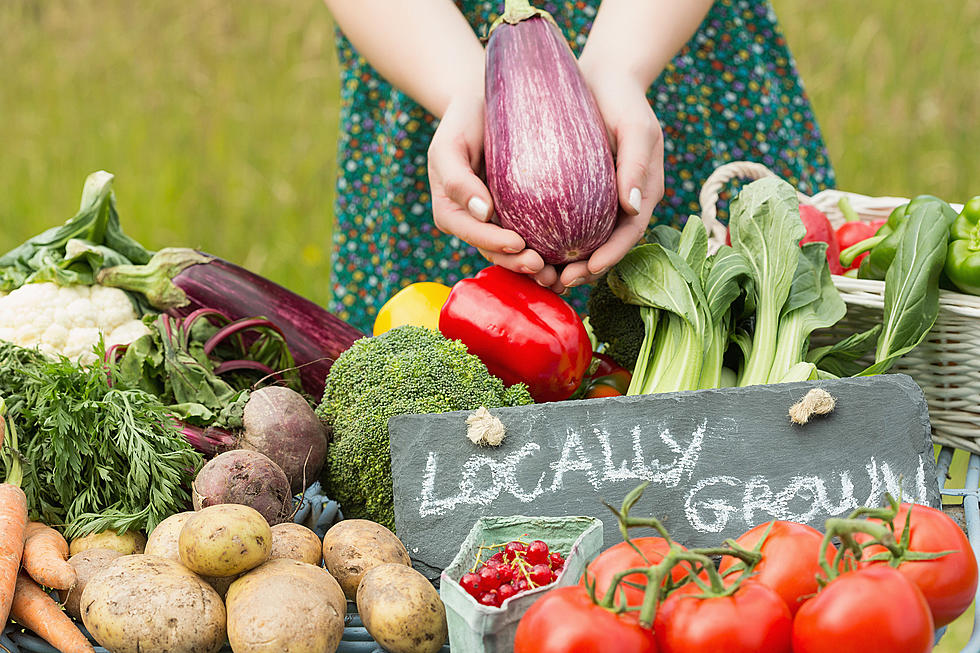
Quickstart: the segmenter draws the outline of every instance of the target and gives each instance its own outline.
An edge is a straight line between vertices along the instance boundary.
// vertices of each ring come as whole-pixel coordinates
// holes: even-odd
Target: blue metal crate
[[[980,562],[980,456],[970,453],[968,461],[964,488],[946,488],[950,466],[956,449],[944,446],[937,457],[937,479],[943,499],[952,499],[950,503],[944,502],[944,510],[957,516],[962,509],[962,518],[975,556]],[[961,649],[961,653],[980,653],[980,589],[979,587],[974,607],[973,628],[972,634],[965,647]]]
[[[937,457],[937,481],[944,498],[950,500],[943,508],[958,518],[962,509],[962,518],[975,555],[980,562],[980,455],[969,454],[965,484],[964,488],[945,488],[949,471],[956,450],[950,447],[943,447]],[[321,536],[337,517],[336,505],[322,497],[318,487],[308,490],[305,505],[295,521],[305,522]],[[371,637],[363,626],[359,617],[350,604],[342,640],[337,653],[385,653]],[[16,629],[8,625],[0,635],[0,653],[58,653],[55,649],[32,633]],[[971,637],[960,653],[980,653],[980,588],[978,588],[977,600],[974,607],[974,626]],[[103,647],[95,647],[96,653],[109,653]],[[941,640],[944,630],[937,633],[937,642]],[[230,648],[226,646],[221,653],[230,652]],[[449,653],[448,645],[440,653]]]

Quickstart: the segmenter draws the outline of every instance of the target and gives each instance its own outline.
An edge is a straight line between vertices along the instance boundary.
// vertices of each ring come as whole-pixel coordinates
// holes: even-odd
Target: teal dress
[[[698,195],[702,183],[715,168],[734,159],[760,161],[809,195],[835,183],[823,139],[769,0],[717,0],[694,36],[649,89],[648,97],[661,123],[665,141],[665,196],[654,213],[654,223],[680,225],[692,214],[699,214]],[[425,154],[438,120],[405,95],[391,87],[354,49],[347,39],[337,33],[341,76],[341,112],[332,267],[332,311],[368,333],[378,310],[400,287],[418,281],[437,281],[450,285],[488,265],[470,245],[439,232],[433,224]],[[533,3],[552,14],[577,55],[585,42],[600,0]],[[456,1],[479,37],[502,9],[503,2]],[[566,297],[581,311],[588,288],[576,288]]]

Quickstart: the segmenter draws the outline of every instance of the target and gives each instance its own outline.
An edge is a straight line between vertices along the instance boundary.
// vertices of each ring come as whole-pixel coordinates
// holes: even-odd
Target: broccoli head
[[[620,365],[627,369],[634,369],[645,334],[645,329],[638,307],[624,302],[614,294],[607,282],[607,277],[603,276],[593,285],[587,304],[590,325],[597,341],[606,345],[603,351]]]
[[[379,335],[358,340],[333,363],[317,413],[333,431],[324,476],[328,495],[340,502],[346,517],[370,519],[394,530],[394,512],[387,424],[390,417],[401,414],[424,414],[530,404],[534,402],[523,383],[506,388],[501,380],[491,375],[481,360],[468,352],[463,342],[447,339],[434,330],[412,326],[402,326]]]

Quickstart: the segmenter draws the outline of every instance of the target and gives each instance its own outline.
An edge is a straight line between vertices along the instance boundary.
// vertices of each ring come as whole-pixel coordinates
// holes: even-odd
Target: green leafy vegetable
[[[945,262],[948,246],[948,223],[942,218],[948,205],[940,200],[930,200],[922,202],[911,208],[893,260],[889,266],[885,278],[883,328],[876,347],[875,363],[860,374],[867,375],[882,373],[890,369],[896,360],[918,346],[925,338],[937,320],[939,304],[939,281]]]
[[[806,379],[815,374],[815,366],[811,363],[804,363],[804,357],[809,347],[809,337],[814,330],[832,326],[844,317],[847,310],[846,305],[833,283],[826,257],[827,244],[819,241],[803,244],[796,278],[780,319],[775,352],[768,379],[770,383],[784,382],[789,377],[798,377],[803,369],[796,366],[807,365],[814,369],[807,373]]]
[[[0,291],[10,291],[30,282],[52,281],[62,285],[78,284],[91,285],[97,272],[104,267],[126,264],[144,264],[149,261],[152,254],[134,240],[124,234],[120,225],[111,185],[113,174],[102,171],[91,174],[86,180],[78,213],[63,225],[47,230],[0,257]],[[137,308],[149,308],[144,304]]]
[[[730,229],[733,248],[745,257],[753,283],[752,289],[755,306],[755,324],[752,349],[740,381],[741,386],[764,384],[768,380],[775,354],[780,314],[789,296],[800,256],[799,242],[806,233],[799,215],[799,202],[795,191],[791,185],[779,178],[767,178],[753,182],[742,189],[731,205]]]
[[[5,398],[10,419],[15,423],[21,438],[15,453],[23,464],[23,487],[32,518],[62,529],[68,538],[108,529],[149,531],[170,514],[186,510],[191,498],[187,489],[203,458],[182,438],[167,408],[156,398],[143,391],[111,387],[107,370],[99,366],[80,368],[65,358],[53,360],[38,352],[0,341],[0,395]]]

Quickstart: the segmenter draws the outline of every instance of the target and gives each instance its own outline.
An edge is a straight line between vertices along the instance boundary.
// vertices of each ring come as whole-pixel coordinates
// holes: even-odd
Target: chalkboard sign
[[[893,374],[873,377],[553,403],[494,410],[508,431],[503,444],[495,448],[475,446],[466,437],[466,412],[398,416],[389,421],[397,532],[420,571],[433,578],[450,562],[476,519],[483,515],[596,516],[604,521],[605,547],[622,540],[614,517],[601,501],[618,506],[626,494],[644,480],[651,482],[633,514],[653,514],[662,520],[675,539],[688,546],[713,546],[771,519],[795,520],[820,528],[827,517],[844,515],[861,505],[881,505],[885,491],[915,502],[939,506],[927,405],[920,389],[909,376]],[[815,386],[825,389],[836,399],[836,409],[801,426],[791,423],[787,410]]]

